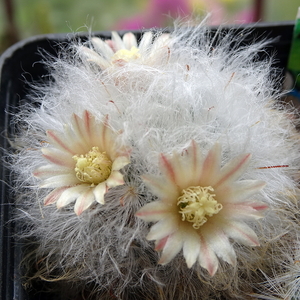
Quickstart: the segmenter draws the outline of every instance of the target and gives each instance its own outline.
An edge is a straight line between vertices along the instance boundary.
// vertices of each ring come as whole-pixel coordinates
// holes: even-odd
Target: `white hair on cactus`
[[[11,154],[13,161],[11,168],[16,174],[17,205],[21,212],[16,218],[28,225],[22,234],[24,238],[34,238],[38,245],[34,251],[28,254],[26,264],[36,259],[39,263],[34,278],[39,277],[46,280],[65,280],[69,282],[80,282],[84,289],[93,289],[104,299],[110,299],[111,294],[121,299],[134,299],[130,295],[135,294],[137,298],[162,299],[205,299],[246,297],[255,293],[263,295],[266,291],[261,283],[265,276],[287,276],[282,269],[282,261],[288,252],[292,258],[296,245],[287,241],[299,239],[300,225],[295,219],[295,208],[298,202],[295,175],[299,168],[299,140],[292,117],[293,111],[278,103],[279,90],[275,85],[271,59],[259,60],[256,55],[267,45],[267,41],[258,42],[248,46],[242,45],[242,38],[248,35],[246,31],[236,36],[232,31],[223,35],[221,30],[213,34],[203,23],[197,27],[179,26],[168,36],[168,44],[158,54],[158,58],[149,64],[147,60],[133,59],[123,60],[122,64],[94,63],[98,55],[92,47],[94,60],[82,54],[93,41],[89,41],[84,45],[71,45],[77,52],[75,56],[69,57],[67,52],[49,64],[52,83],[37,86],[31,100],[41,103],[40,107],[24,106],[14,120],[20,131],[16,141],[20,146],[16,154]],[[216,142],[222,145],[221,167],[243,153],[249,153],[253,156],[240,179],[266,183],[266,187],[256,193],[252,200],[262,203],[269,208],[262,219],[247,221],[255,233],[260,244],[258,247],[242,246],[236,243],[232,245],[236,255],[236,262],[233,267],[220,259],[218,270],[209,273],[198,264],[188,268],[180,252],[165,266],[156,265],[160,256],[153,248],[153,243],[146,240],[149,228],[145,222],[135,217],[135,213],[143,206],[157,199],[141,179],[142,175],[159,177],[162,170],[159,156],[185,152],[191,141],[195,142],[205,157]],[[85,110],[91,112],[96,120],[101,121],[107,115],[111,130],[118,133],[118,143],[131,146],[130,163],[120,170],[125,184],[112,187],[106,192],[104,204],[94,203],[79,216],[74,213],[71,204],[59,209],[54,205],[43,206],[43,199],[53,190],[39,188],[40,180],[33,176],[34,171],[48,163],[40,150],[48,145],[47,131],[64,132],[71,124],[72,115],[82,116]],[[155,48],[147,44],[154,59]]]

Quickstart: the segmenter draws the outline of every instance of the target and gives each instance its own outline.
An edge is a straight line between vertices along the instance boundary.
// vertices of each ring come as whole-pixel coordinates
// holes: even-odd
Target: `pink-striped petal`
[[[112,131],[109,127],[108,122],[108,116],[106,116],[101,127],[99,125],[97,135],[95,135],[97,138],[97,142],[95,146],[98,146],[101,152],[105,152],[113,159],[115,158],[113,152],[115,151],[114,146],[115,137]]]
[[[251,156],[251,154],[242,154],[233,159],[223,167],[221,168],[218,180],[214,185],[215,188],[219,187],[223,185],[229,184],[237,180],[245,171],[249,164]]]
[[[173,234],[169,236],[166,242],[164,247],[159,261],[158,264],[164,265],[168,263],[181,251],[183,243],[183,237],[181,232],[179,231],[178,231]]]
[[[64,191],[63,192],[57,201],[57,208],[61,208],[66,206],[70,203],[74,201],[83,193],[90,188],[89,185],[81,184],[71,187],[70,187]]]
[[[75,176],[75,174],[60,174],[62,175],[58,175],[54,176],[44,179],[42,183],[40,185],[41,188],[55,188],[65,186],[71,186],[75,185],[79,183],[79,181]]]
[[[232,220],[226,222],[225,221],[220,224],[220,225],[228,237],[230,237],[236,241],[245,245],[250,246],[259,246],[259,242],[256,234],[247,224],[240,222]]]
[[[104,196],[105,194],[108,190],[108,188],[105,182],[103,182],[99,184],[93,189],[93,193],[95,197],[95,199],[96,201],[101,204],[105,204]]]
[[[221,210],[220,215],[223,215],[227,217],[225,218],[239,219],[237,220],[254,219],[259,219],[263,217],[264,216],[263,211],[267,209],[269,207],[263,203],[259,202],[244,202],[246,203],[238,204],[230,204],[223,205],[222,212]]]
[[[171,217],[164,219],[161,220],[157,223],[152,226],[146,238],[148,239],[146,240],[160,240],[167,236],[172,234],[173,233],[178,230],[178,217],[172,216]]]
[[[169,213],[170,215],[170,205],[166,204],[161,201],[155,201],[150,203],[149,203],[142,207],[141,209],[136,212],[136,216],[142,219],[147,222],[154,222],[158,221],[163,218],[166,218]]]
[[[218,176],[220,170],[221,160],[221,147],[219,143],[216,143],[211,149],[208,153],[203,163],[201,175],[201,180],[200,185],[203,186],[214,186],[214,184]]]
[[[65,167],[61,167],[56,165],[44,165],[46,166],[42,166],[35,170],[33,173],[34,176],[42,179],[57,175],[68,174],[70,171],[70,169]]]
[[[71,126],[67,125],[64,126],[64,139],[65,141],[69,141],[68,143],[69,145],[72,149],[74,153],[79,154],[83,154],[90,150],[89,147],[83,139],[79,136],[76,133],[73,129],[73,125],[71,122]],[[69,159],[72,158],[71,154],[70,156],[69,154]]]
[[[179,158],[179,154],[175,153],[174,152],[172,157],[168,157],[161,153],[160,158],[160,160],[161,170],[165,178],[168,180],[180,189],[181,192],[182,188],[183,187],[179,187],[179,186],[181,182],[181,172],[183,168],[183,167]]]
[[[57,188],[55,189],[46,196],[44,200],[44,205],[46,206],[54,203],[58,200],[61,195],[65,190],[70,188],[71,187],[65,186],[63,187]]]
[[[50,144],[55,145],[57,148],[67,152],[71,154],[72,156],[76,154],[73,149],[68,146],[64,141],[65,139],[63,135],[52,130],[48,130],[46,133]]]
[[[41,151],[46,159],[54,164],[64,167],[73,169],[75,165],[75,163],[70,154],[66,155],[66,153],[61,151],[54,148],[42,148]]]
[[[177,176],[179,176],[179,174],[176,174],[175,170],[172,163],[171,159],[169,159],[163,154],[161,154],[160,159],[161,168],[164,172],[164,173],[170,180],[172,182],[176,185],[177,181]],[[174,157],[173,160],[175,161]],[[176,161],[175,164],[177,163]]]
[[[124,184],[123,175],[118,171],[112,171],[109,177],[106,181],[106,184],[109,188]]]
[[[218,200],[219,201],[223,204],[228,203],[237,203],[241,202],[258,193],[266,184],[265,182],[256,180],[242,180],[244,181],[235,182],[229,185],[222,185],[222,186],[215,189],[215,193],[217,194]]]
[[[96,124],[95,118],[89,111],[85,110],[83,114],[83,121],[84,127],[83,125],[84,133],[89,144],[91,144],[93,141],[94,135]]]
[[[234,266],[236,265],[236,255],[234,250],[227,236],[220,226],[216,224],[211,220],[209,220],[209,223],[205,224],[205,227],[201,232],[206,242],[218,257],[221,258],[228,263]]]
[[[73,114],[71,120],[72,128],[76,138],[77,142],[85,152],[88,152],[93,145],[94,147],[94,142],[95,120],[94,116],[88,111],[86,109],[83,113],[83,115],[81,119],[77,114]],[[103,125],[98,125],[101,126]]]
[[[74,210],[77,215],[81,215],[83,211],[84,211],[91,206],[91,205],[95,200],[95,198],[92,189],[88,189],[78,197],[75,204],[74,209]]]
[[[214,276],[218,268],[218,263],[219,265],[218,259],[215,253],[208,244],[203,237],[200,236],[200,252],[198,258],[199,263],[202,267],[206,269],[210,275],[210,276]]]
[[[142,178],[144,182],[150,189],[153,193],[154,194],[164,201],[168,202],[169,203],[175,203],[175,201],[177,205],[177,199],[179,196],[181,191],[179,191],[177,186],[173,183],[175,182],[171,182],[168,180],[164,180],[164,178],[159,178],[155,176],[148,174],[147,175],[143,175]]]
[[[77,114],[73,114],[71,118],[71,120],[72,128],[78,140],[79,141],[83,144],[86,144],[87,142],[86,140],[87,134],[91,133],[86,129],[85,125],[84,120],[80,118]],[[83,115],[88,114],[88,113],[86,110]]]
[[[112,50],[114,54],[118,49],[117,50],[115,42],[110,39],[106,40],[105,41],[105,42]]]
[[[258,201],[247,201],[242,204],[252,207],[254,210],[259,211],[263,211],[269,208],[265,203]]]
[[[155,249],[156,251],[160,251],[163,250],[164,246],[165,246],[167,241],[169,237],[170,236],[167,236],[163,238],[164,239],[158,240],[155,242]]]
[[[199,179],[201,174],[202,168],[202,154],[199,146],[193,139],[190,145],[185,151],[183,154],[184,163],[183,161],[182,165],[183,165],[181,176],[182,184],[181,183],[182,189],[187,187],[188,186],[197,186],[199,183]]]

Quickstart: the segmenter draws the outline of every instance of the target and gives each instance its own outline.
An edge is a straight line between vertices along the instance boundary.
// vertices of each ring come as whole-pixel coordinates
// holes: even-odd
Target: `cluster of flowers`
[[[256,61],[257,52],[263,49],[266,43],[261,42],[245,47],[239,47],[239,37],[228,32],[217,41],[218,33],[212,38],[207,28],[202,24],[196,28],[180,27],[170,34],[145,32],[139,42],[134,34],[126,33],[122,38],[113,31],[111,41],[93,37],[84,45],[71,45],[77,54],[70,58],[67,52],[49,63],[52,82],[38,88],[30,100],[41,103],[39,108],[26,104],[15,119],[22,122],[22,130],[16,140],[20,146],[17,154],[12,154],[13,160],[12,168],[16,175],[17,201],[20,212],[17,217],[26,225],[22,234],[22,238],[30,240],[30,249],[23,260],[31,279],[62,282],[65,287],[76,283],[75,293],[98,299],[228,299],[255,297],[296,297],[297,291],[300,222],[298,216],[298,192],[296,179],[299,166],[299,138],[294,125],[293,112],[274,100],[278,95],[271,76],[271,61]],[[66,298],[75,296],[70,291]]]

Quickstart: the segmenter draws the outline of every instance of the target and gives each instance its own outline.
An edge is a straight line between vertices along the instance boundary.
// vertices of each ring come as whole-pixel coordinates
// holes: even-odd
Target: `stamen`
[[[125,49],[121,49],[114,54],[112,58],[112,61],[116,63],[120,62],[120,61],[124,62],[128,62],[131,60],[132,60],[136,59],[140,57],[139,49],[133,46],[130,50]]]
[[[75,170],[76,176],[79,180],[86,183],[97,184],[105,181],[109,177],[111,173],[112,163],[108,156],[107,156],[105,152],[100,152],[98,147],[93,147],[90,151],[84,155],[76,155],[72,157],[76,162]]]
[[[187,221],[193,223],[192,225],[195,229],[199,229],[207,220],[207,217],[210,217],[219,212],[222,208],[222,204],[218,203],[215,199],[214,189],[210,186],[206,187],[196,186],[192,186],[183,190],[181,195],[178,199],[177,205],[179,206],[179,212],[182,216],[182,221]]]

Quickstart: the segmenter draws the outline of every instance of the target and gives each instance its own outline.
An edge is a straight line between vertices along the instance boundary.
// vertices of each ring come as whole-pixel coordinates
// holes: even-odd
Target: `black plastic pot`
[[[26,95],[29,91],[31,82],[42,81],[47,75],[47,71],[42,62],[41,50],[56,56],[60,48],[61,43],[65,43],[75,39],[85,40],[88,35],[82,35],[51,34],[31,38],[20,42],[9,48],[0,58],[0,74],[1,78],[0,93],[0,147],[7,150],[10,148],[8,137],[13,134],[13,130],[10,126],[10,112],[14,112],[18,107],[22,101],[26,101]],[[22,286],[23,281],[19,270],[20,262],[22,258],[22,249],[20,243],[15,241],[14,236],[22,225],[11,221],[14,209],[14,199],[10,187],[13,184],[8,170],[0,162],[0,172],[1,176],[0,189],[1,194],[0,211],[0,239],[1,243],[0,256],[0,299],[7,300],[16,300],[57,299],[53,295],[39,291],[27,293]],[[293,21],[288,23],[272,24],[255,24],[252,32],[243,43],[250,43],[254,40],[259,40],[263,38],[276,38],[267,49],[265,55],[270,55],[275,56],[275,65],[283,71],[287,64],[288,57],[293,31]],[[105,32],[94,34],[104,38],[109,38],[111,33]],[[244,27],[232,28],[238,35]],[[229,28],[223,28],[224,32]],[[139,37],[140,33],[135,33]]]

